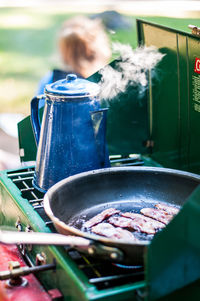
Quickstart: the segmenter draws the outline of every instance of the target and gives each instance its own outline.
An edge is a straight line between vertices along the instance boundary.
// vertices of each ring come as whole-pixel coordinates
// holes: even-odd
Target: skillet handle
[[[54,245],[61,246],[70,245],[70,247],[87,247],[90,245],[91,241],[87,239],[80,237],[72,236],[68,236],[60,234],[54,233],[30,232],[5,231],[4,231],[0,231],[0,243],[9,244],[21,244],[42,245]]]
[[[124,257],[123,252],[116,248],[107,246],[97,242],[82,237],[74,236],[68,236],[60,234],[54,233],[30,232],[26,232],[8,231],[0,230],[0,243],[9,244],[19,244],[42,245],[49,245],[66,246],[70,246],[70,248],[74,248],[83,253],[89,254],[94,257],[98,257],[105,260],[110,260],[116,262],[122,262]]]

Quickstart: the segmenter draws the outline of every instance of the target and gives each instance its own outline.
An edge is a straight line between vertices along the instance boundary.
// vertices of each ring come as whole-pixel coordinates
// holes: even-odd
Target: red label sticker
[[[200,73],[200,58],[196,58],[195,61],[194,72],[198,73],[199,75]]]

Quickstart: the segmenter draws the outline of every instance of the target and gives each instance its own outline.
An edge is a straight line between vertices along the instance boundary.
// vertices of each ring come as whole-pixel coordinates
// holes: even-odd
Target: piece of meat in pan
[[[117,227],[126,228],[127,228],[131,230],[142,232],[148,234],[155,234],[155,229],[151,224],[146,222],[141,218],[135,218],[133,221],[132,219],[120,216],[118,217],[110,217],[108,220],[109,223]]]
[[[134,236],[130,231],[122,229],[118,227],[116,228],[110,224],[108,223],[102,222],[104,223],[100,223],[97,225],[92,227],[91,231],[96,234],[103,236],[104,236],[111,239],[128,241],[137,242],[138,240],[138,239],[134,237]]]
[[[133,219],[134,220],[139,220],[140,218],[141,222],[148,223],[156,230],[161,229],[165,227],[165,224],[161,222],[146,216],[145,216],[141,214],[129,212],[124,212],[126,213],[121,213],[121,216]]]
[[[156,204],[155,206],[157,209],[166,211],[167,213],[171,215],[175,215],[179,213],[180,209],[173,206],[171,206],[161,203]]]
[[[108,208],[92,218],[84,223],[83,226],[83,227],[88,228],[90,228],[100,223],[109,217],[120,212],[121,211],[114,208]]]
[[[173,217],[173,215],[169,214],[165,211],[164,210],[160,210],[153,208],[142,208],[140,212],[144,215],[148,217],[152,218],[165,224],[168,224],[171,220]]]

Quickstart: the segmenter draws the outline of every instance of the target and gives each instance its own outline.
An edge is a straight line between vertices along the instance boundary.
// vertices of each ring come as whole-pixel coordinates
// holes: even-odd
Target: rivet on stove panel
[[[42,253],[37,253],[36,256],[36,265],[42,265],[46,264],[46,258],[47,260],[46,255],[44,252],[40,252]]]
[[[25,229],[25,232],[33,232],[33,231],[30,225],[27,225]],[[27,246],[28,251],[32,251],[32,246],[33,245],[29,244]]]
[[[33,231],[30,225],[27,225],[25,229],[25,232],[33,232]]]
[[[20,233],[22,230],[22,225],[20,219],[18,218],[15,224],[15,226]]]

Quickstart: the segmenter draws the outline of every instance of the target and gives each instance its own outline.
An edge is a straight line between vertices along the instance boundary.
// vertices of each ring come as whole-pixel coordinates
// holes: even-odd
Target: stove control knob
[[[19,262],[17,261],[10,261],[8,264],[8,271],[2,272],[1,271],[2,275],[0,276],[4,277],[3,276],[8,279],[6,282],[6,286],[10,288],[12,287],[21,286],[26,286],[28,282],[27,279],[24,278],[19,275],[19,271],[23,270],[22,269]]]
[[[23,286],[27,285],[28,281],[23,277],[32,273],[38,273],[44,271],[51,270],[55,270],[56,268],[56,264],[55,259],[52,264],[48,264],[39,266],[30,266],[32,267],[25,266],[21,267],[19,263],[14,261],[9,262],[8,269],[9,270],[4,271],[0,271],[0,280],[7,280],[6,282],[6,286],[9,287]]]

